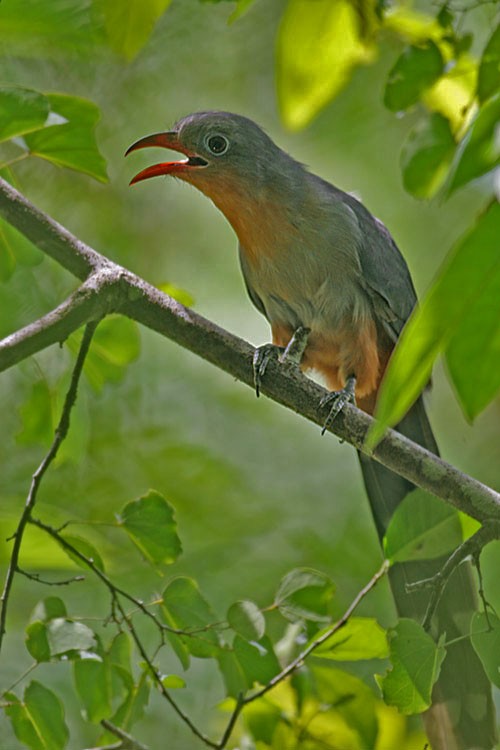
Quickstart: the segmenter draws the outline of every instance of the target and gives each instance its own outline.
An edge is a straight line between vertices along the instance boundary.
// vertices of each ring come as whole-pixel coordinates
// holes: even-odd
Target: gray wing
[[[246,266],[245,256],[240,244],[239,247],[239,256],[240,264],[245,285],[248,294],[252,302],[259,311],[269,320],[264,304],[261,299],[255,291],[250,285],[248,276],[249,276]]]
[[[401,332],[417,301],[416,294],[407,264],[390,233],[382,222],[374,217],[355,197],[343,193],[342,198],[355,213],[361,228],[363,239],[362,244],[358,251],[365,288],[371,298],[376,315],[394,341]]]

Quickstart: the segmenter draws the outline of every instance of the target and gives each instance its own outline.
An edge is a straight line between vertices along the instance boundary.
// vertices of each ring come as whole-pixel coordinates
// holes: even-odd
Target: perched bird
[[[302,368],[321,372],[332,392],[332,416],[354,395],[359,407],[372,413],[381,379],[398,337],[417,300],[408,268],[389,231],[357,199],[310,172],[277,146],[263,130],[248,118],[227,112],[210,111],[192,114],[180,120],[172,130],[144,137],[131,146],[126,153],[149,146],[162,147],[183,153],[184,159],[149,166],[134,177],[131,184],[158,175],[171,175],[190,183],[209,197],[228,219],[238,237],[241,268],[251,301],[270,322],[274,346],[286,347],[297,331],[303,339]],[[446,642],[450,642],[433,695],[433,704],[423,718],[433,750],[490,750],[496,738],[490,684],[468,638],[470,617],[476,606],[475,592],[469,567],[463,564],[453,573],[434,616],[431,631],[435,638],[446,632]],[[416,487],[377,463],[360,454],[361,469],[378,533],[381,539],[397,506]],[[422,620],[428,601],[427,592],[407,593],[405,583],[430,577],[439,570],[444,560],[428,560],[394,565],[389,577],[399,615]],[[437,446],[420,397],[398,426],[399,431],[437,454]],[[264,373],[269,348],[262,348],[256,360],[257,386]]]

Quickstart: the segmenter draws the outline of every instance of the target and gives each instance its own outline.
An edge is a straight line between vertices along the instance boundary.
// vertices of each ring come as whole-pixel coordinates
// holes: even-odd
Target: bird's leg
[[[328,406],[329,410],[328,414],[324,422],[321,434],[323,435],[346,404],[351,403],[355,405],[356,401],[355,396],[356,376],[351,375],[347,378],[345,386],[341,389],[329,393],[320,400],[320,407]]]
[[[269,361],[276,355],[280,364],[299,365],[307,345],[310,329],[305,327],[300,326],[295,331],[286,348],[272,344],[266,344],[256,348],[253,359],[254,384],[257,397],[260,395],[260,387]]]

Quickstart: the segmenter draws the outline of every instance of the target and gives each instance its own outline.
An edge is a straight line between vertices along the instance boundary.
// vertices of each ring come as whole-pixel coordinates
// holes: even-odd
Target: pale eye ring
[[[207,142],[208,148],[212,154],[219,156],[225,153],[229,147],[229,141],[223,136],[219,134],[208,137]]]

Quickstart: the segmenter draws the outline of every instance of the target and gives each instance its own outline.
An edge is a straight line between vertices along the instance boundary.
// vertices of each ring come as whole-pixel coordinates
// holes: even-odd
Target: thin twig
[[[97,322],[91,322],[86,326],[76,361],[74,366],[70,384],[65,399],[59,423],[56,429],[53,441],[46,455],[33,475],[29,492],[17,527],[13,536],[14,542],[3,590],[0,600],[0,651],[6,630],[6,622],[8,603],[15,575],[19,566],[19,555],[25,529],[36,503],[39,488],[42,480],[47,470],[56,456],[59,448],[66,436],[69,428],[71,412],[76,400],[78,386],[86,357]]]
[[[48,586],[65,586],[70,584],[84,581],[85,579],[84,575],[79,575],[73,576],[67,579],[52,581],[47,580],[42,578],[39,573],[30,573],[18,567],[16,572],[25,577],[38,583]]]
[[[148,750],[148,747],[141,743],[132,736],[119,727],[115,726],[113,723],[106,719],[102,719],[101,724],[105,729],[123,741],[120,745],[125,750]]]

